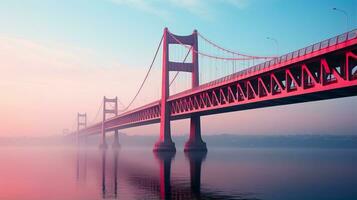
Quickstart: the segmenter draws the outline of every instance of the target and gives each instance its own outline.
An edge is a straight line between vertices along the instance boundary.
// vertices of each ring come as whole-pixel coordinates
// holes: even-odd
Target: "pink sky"
[[[77,111],[82,112],[88,112],[90,118],[92,118],[98,107],[101,99],[103,95],[113,96],[118,95],[125,97],[135,93],[121,83],[132,85],[137,84],[136,80],[129,78],[135,74],[144,75],[137,68],[125,67],[120,67],[119,63],[113,60],[109,61],[105,58],[94,54],[90,50],[82,49],[54,44],[42,44],[24,39],[14,38],[5,38],[0,38],[1,80],[1,89],[0,120],[6,124],[0,127],[0,135],[19,135],[58,134],[64,128],[71,128]],[[123,98],[124,103],[126,98]]]
[[[29,136],[52,135],[61,134],[63,128],[73,128],[77,112],[87,112],[90,124],[99,106],[102,96],[106,95],[110,97],[118,96],[124,104],[127,104],[136,91],[145,72],[142,68],[130,66],[122,66],[118,60],[100,55],[89,49],[84,49],[58,44],[45,44],[19,38],[0,37],[0,55],[1,65],[0,84],[1,92],[0,119],[2,123],[0,127],[0,136]],[[202,127],[204,134],[226,133],[249,134],[269,134],[346,133],[354,133],[357,127],[354,120],[357,113],[356,109],[351,109],[356,101],[356,97],[349,98],[253,110],[204,117],[202,121]],[[160,81],[160,61],[155,66],[153,78],[149,80],[148,85],[138,100],[135,105],[142,105],[158,98]],[[158,124],[147,127],[132,128],[124,131],[130,134],[158,134]],[[173,134],[184,134],[188,132],[188,121],[173,122]]]

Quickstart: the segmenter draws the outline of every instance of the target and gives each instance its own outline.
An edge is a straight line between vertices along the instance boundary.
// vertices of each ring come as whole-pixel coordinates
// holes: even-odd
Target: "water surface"
[[[75,199],[129,199],[233,199],[304,200],[312,200],[327,199],[336,200],[357,199],[357,150],[349,149],[311,149],[265,148],[240,148],[218,149],[210,148],[208,154],[196,153],[186,154],[180,151],[175,154],[171,153],[155,154],[149,149],[122,148],[118,150],[109,149],[103,152],[97,148],[42,147],[0,147],[0,199],[15,200],[62,199],[66,200]]]

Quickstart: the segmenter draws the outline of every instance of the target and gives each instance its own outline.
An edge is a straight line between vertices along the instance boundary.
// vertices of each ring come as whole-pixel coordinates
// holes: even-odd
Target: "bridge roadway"
[[[195,114],[200,116],[242,110],[312,101],[342,97],[353,96],[357,94],[357,29],[334,37],[251,67],[244,70],[185,91],[171,96],[167,100],[169,106],[170,120],[175,120],[188,118]],[[105,131],[110,131],[156,123],[160,122],[160,112],[161,106],[160,101],[156,101],[149,104],[137,108],[108,119],[104,123],[104,127]],[[96,134],[101,134],[102,122],[93,125],[78,131],[80,136]]]

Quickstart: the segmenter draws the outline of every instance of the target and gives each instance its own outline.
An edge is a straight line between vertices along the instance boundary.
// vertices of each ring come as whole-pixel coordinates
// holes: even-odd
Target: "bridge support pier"
[[[161,115],[160,132],[160,136],[159,141],[155,143],[153,151],[156,152],[163,152],[167,151],[174,152],[176,151],[175,144],[172,140],[171,135],[171,129],[170,125],[169,114],[165,113],[165,112],[169,112],[169,108],[167,105],[162,107]],[[166,104],[166,103],[167,102],[163,103]]]
[[[175,150],[176,152],[175,143],[171,141],[172,142],[158,141],[155,145],[153,151],[156,152],[164,152],[166,151],[171,152],[175,152]]]
[[[200,151],[205,152],[207,151],[207,147],[205,142],[202,139],[201,135],[201,131],[200,116],[192,116],[190,120],[190,134],[189,139],[185,144],[184,150],[185,152],[194,151]]]
[[[115,130],[114,135],[114,140],[112,146],[112,148],[120,148],[119,138],[118,131],[119,130]]]
[[[161,115],[163,116],[161,120],[160,135],[159,141],[155,143],[153,151],[156,152],[174,152],[176,151],[175,144],[172,140],[171,135],[169,116],[167,115]]]
[[[103,118],[102,125],[101,129],[102,141],[99,147],[101,149],[107,149],[108,147],[106,140],[106,136],[105,125],[105,113],[103,110]]]
[[[101,149],[107,149],[108,147],[106,140],[106,135],[104,131],[102,134],[102,142],[99,147]]]

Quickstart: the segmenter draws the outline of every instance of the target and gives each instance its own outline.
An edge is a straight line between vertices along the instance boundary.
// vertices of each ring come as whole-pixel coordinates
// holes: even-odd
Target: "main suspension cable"
[[[211,55],[198,51],[194,49],[192,49],[192,51],[200,55],[214,59],[221,60],[249,60],[256,59],[258,58],[250,57],[239,58],[229,57],[222,57]],[[172,34],[169,31],[169,35],[179,44],[185,47],[186,48],[191,48],[189,47],[188,46],[184,44]],[[259,59],[270,59],[273,57],[259,57]]]
[[[138,90],[135,95],[127,106],[128,107],[126,107],[122,110],[121,110],[122,112],[128,110],[130,107],[134,102],[138,96],[142,89],[150,73],[155,61],[161,46],[163,40],[163,36],[162,36],[158,46],[155,53],[154,57],[146,74]]]
[[[95,117],[91,120],[90,124],[93,124],[95,120],[96,120],[99,115],[101,108],[102,110],[103,105],[103,101],[101,101],[101,104],[96,113]]]
[[[119,100],[121,99],[117,99],[118,103],[120,104],[122,108],[125,108],[125,105]],[[118,113],[120,113],[124,111],[124,109],[120,109],[120,111],[118,108]]]
[[[228,53],[232,53],[231,54],[240,56],[247,57],[254,59],[262,59],[277,58],[274,56],[256,56],[244,54],[232,51],[222,47],[208,39],[198,32],[198,36],[202,38],[202,39],[210,44],[215,47],[219,49]]]

